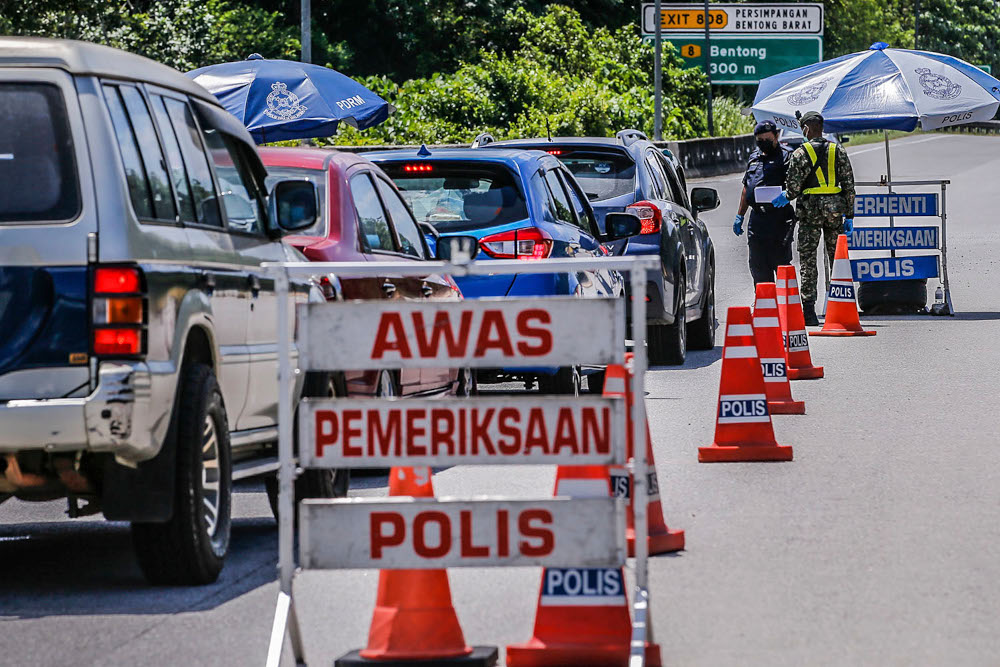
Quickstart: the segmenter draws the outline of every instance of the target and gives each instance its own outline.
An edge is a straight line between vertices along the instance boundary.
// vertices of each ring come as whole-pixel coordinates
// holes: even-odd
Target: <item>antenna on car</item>
[[[552,142],[551,130],[550,129],[549,119],[547,115],[546,114],[545,119],[547,138],[548,142]]]
[[[431,153],[426,144],[422,144],[416,155],[419,157],[430,157]]]

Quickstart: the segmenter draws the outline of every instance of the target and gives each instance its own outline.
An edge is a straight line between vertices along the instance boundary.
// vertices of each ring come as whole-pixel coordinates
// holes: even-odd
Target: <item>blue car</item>
[[[478,241],[480,250],[476,261],[519,259],[531,262],[556,257],[604,257],[614,252],[609,243],[620,240],[601,233],[588,197],[565,165],[542,150],[503,150],[445,149],[430,151],[423,147],[419,151],[403,150],[366,153],[366,157],[383,169],[395,183],[433,244],[435,236],[474,236]],[[556,274],[532,274],[527,262],[524,273],[456,278],[465,298],[536,296],[568,296],[589,297],[624,296],[624,280],[617,271],[595,270]],[[587,375],[590,391],[600,391],[602,368],[508,368],[478,373],[479,382],[524,381],[529,388],[536,382],[544,393],[579,393],[582,377]]]
[[[473,145],[489,152],[514,148],[544,150],[556,157],[572,172],[595,210],[599,226],[603,224],[607,213],[631,210],[642,218],[642,234],[629,240],[626,255],[660,255],[662,271],[649,279],[646,292],[648,357],[652,364],[682,364],[688,349],[711,349],[715,343],[715,259],[712,241],[699,213],[716,208],[719,204],[717,193],[712,188],[694,187],[688,196],[683,169],[672,153],[658,148],[638,130],[623,130],[615,137],[564,137],[495,141],[488,135],[480,135]]]

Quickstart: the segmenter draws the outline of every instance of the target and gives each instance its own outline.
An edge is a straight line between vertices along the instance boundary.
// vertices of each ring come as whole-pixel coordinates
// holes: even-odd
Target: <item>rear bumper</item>
[[[0,406],[0,452],[12,453],[20,451],[40,449],[51,452],[85,450],[113,453],[118,461],[127,465],[151,458],[159,449],[159,443],[153,443],[154,418],[161,411],[152,409],[152,374],[146,363],[105,363],[99,367],[97,389],[86,398],[26,400],[12,400]]]

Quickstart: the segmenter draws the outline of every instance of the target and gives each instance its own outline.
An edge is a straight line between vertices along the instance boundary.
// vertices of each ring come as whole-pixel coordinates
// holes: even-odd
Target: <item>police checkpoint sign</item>
[[[897,257],[864,259],[851,259],[851,265],[854,280],[861,282],[872,281],[933,278],[938,276],[938,256]]]
[[[300,326],[298,341],[303,367],[318,370],[353,370],[409,368],[510,367],[513,360],[524,366],[566,366],[584,364],[601,365],[624,362],[624,301],[616,298],[574,298],[554,297],[542,299],[484,299],[430,304],[418,302],[388,303],[365,301],[302,304],[298,308]]]
[[[852,234],[848,236],[848,246],[850,250],[932,250],[938,248],[938,227],[932,226],[923,226],[919,227],[855,227]]]
[[[623,399],[594,396],[568,397],[514,397],[495,398],[479,397],[447,401],[436,399],[305,399],[299,406],[300,460],[303,467],[340,468],[378,468],[396,466],[444,466],[470,464],[534,464],[599,465],[625,462],[625,408]]]
[[[359,498],[332,500],[304,500],[300,505],[300,550],[304,568],[317,569],[431,569],[451,567],[512,566],[593,567],[621,566],[625,561],[624,503],[614,498],[552,498],[525,500],[476,499],[472,500],[392,497],[383,499]]]
[[[885,217],[889,216],[908,217],[929,217],[938,216],[938,195],[934,193],[890,193],[888,194],[860,194],[855,197],[854,217]]]

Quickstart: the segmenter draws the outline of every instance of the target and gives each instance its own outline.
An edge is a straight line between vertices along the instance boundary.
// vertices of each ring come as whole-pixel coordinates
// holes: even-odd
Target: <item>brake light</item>
[[[480,247],[488,256],[499,259],[537,260],[547,258],[551,252],[553,243],[551,238],[535,226],[502,232],[485,237],[480,240]]]
[[[634,213],[638,215],[641,221],[641,227],[640,234],[649,234],[659,232],[662,225],[662,213],[658,206],[648,201],[640,201],[626,207],[626,210]]]
[[[97,356],[138,356],[144,353],[144,330],[147,301],[144,293],[142,272],[136,267],[99,267],[94,270],[92,308],[93,336],[92,353]]]
[[[433,172],[433,167],[429,164],[408,164],[403,167],[404,172],[412,173],[415,172]]]
[[[547,150],[546,152],[551,155],[557,156],[561,155],[564,151],[557,149],[553,149],[551,150]]]

